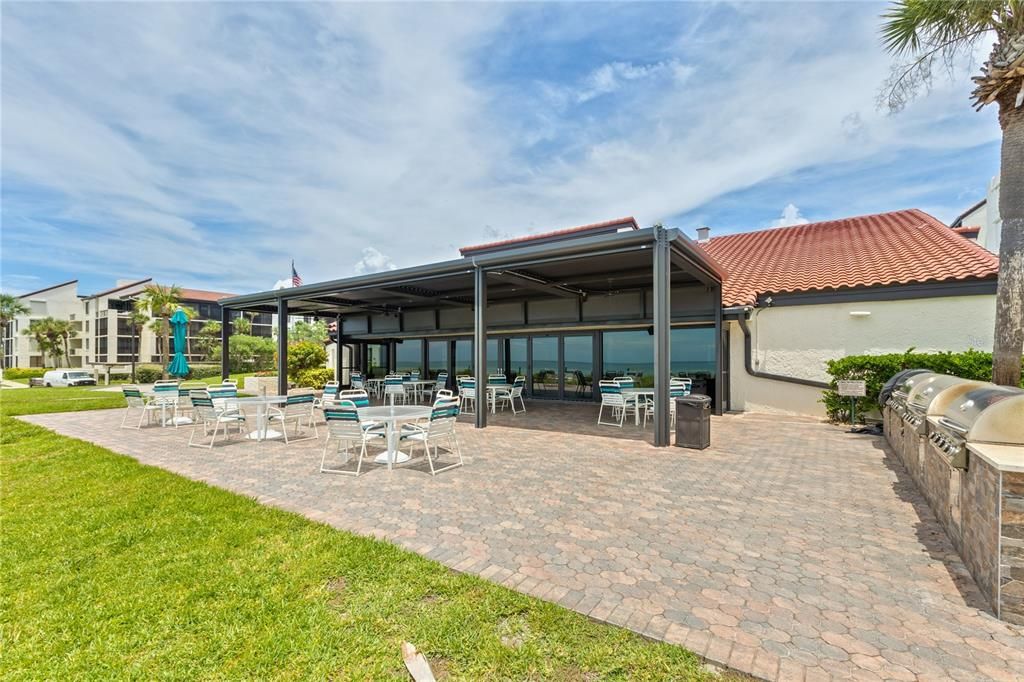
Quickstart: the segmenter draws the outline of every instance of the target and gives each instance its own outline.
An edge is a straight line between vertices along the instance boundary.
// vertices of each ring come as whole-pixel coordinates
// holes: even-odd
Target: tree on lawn
[[[58,340],[54,333],[52,323],[56,321],[51,317],[39,319],[30,321],[29,326],[21,332],[25,335],[34,340],[42,356],[43,364],[45,367],[48,354],[54,361],[54,366],[59,366],[60,349]]]
[[[168,378],[167,368],[170,361],[170,325],[169,320],[176,310],[181,308],[190,319],[196,316],[193,310],[181,304],[181,288],[176,285],[165,286],[154,284],[145,286],[142,296],[137,303],[138,308],[147,313],[153,319],[149,327],[160,336],[162,340],[161,357],[163,378]]]
[[[132,352],[131,379],[134,384],[136,381],[136,367],[138,360],[138,347],[142,332],[146,324],[150,319],[146,312],[144,307],[140,301],[136,300],[131,310],[127,316],[127,321],[132,333]]]
[[[999,208],[1002,221],[993,357],[993,382],[1013,386],[1020,385],[1022,350],[1024,346],[1024,105],[1024,0],[897,0],[883,16],[882,36],[887,51],[911,60],[895,68],[884,98],[891,110],[899,110],[931,81],[933,67],[944,64],[950,67],[957,57],[968,53],[980,40],[992,38],[994,43],[989,59],[973,79],[976,85],[972,95],[977,110],[993,102],[998,105],[1002,139]]]
[[[248,313],[244,313],[232,321],[232,334],[247,336],[251,335],[252,331],[252,319],[250,318]]]
[[[78,333],[70,321],[48,318],[50,320],[49,327],[49,332],[52,342],[59,353],[62,348],[66,366],[71,368],[70,351],[70,339],[77,337]]]
[[[210,359],[213,350],[220,342],[222,326],[220,322],[211,320],[204,323],[198,333],[195,344],[206,359]]]
[[[16,297],[10,294],[0,293],[0,372],[6,363],[6,346],[5,342],[9,324],[19,315],[26,315],[30,312],[30,308],[23,303]]]

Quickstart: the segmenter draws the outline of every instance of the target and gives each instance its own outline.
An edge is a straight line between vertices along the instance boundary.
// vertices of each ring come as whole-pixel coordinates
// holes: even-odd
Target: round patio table
[[[403,463],[412,459],[409,455],[398,450],[398,431],[401,424],[431,417],[432,408],[425,406],[395,406],[368,407],[359,408],[358,412],[361,419],[384,423],[386,429],[387,451],[377,456],[374,461],[379,464],[387,464],[390,471],[395,463]]]
[[[287,403],[287,396],[276,395],[269,396],[259,396],[236,398],[230,398],[231,402],[239,404],[251,404],[256,406],[256,429],[245,437],[252,440],[260,441],[279,438],[283,436],[282,432],[267,428],[267,408],[272,405]]]
[[[498,390],[506,390],[510,391],[514,386],[513,384],[505,382],[507,383],[489,383],[485,386],[488,393],[488,402],[490,406],[490,410],[492,414],[496,414],[496,399],[495,397]]]
[[[420,396],[426,392],[426,390],[433,386],[437,382],[434,380],[411,380],[407,381],[403,381],[403,385],[407,387],[414,387],[417,403],[420,399]]]
[[[634,409],[635,423],[639,427],[639,402],[641,398],[649,398],[653,402],[656,391],[652,388],[624,387],[620,389],[623,396],[633,396],[633,400],[637,403],[637,407]]]

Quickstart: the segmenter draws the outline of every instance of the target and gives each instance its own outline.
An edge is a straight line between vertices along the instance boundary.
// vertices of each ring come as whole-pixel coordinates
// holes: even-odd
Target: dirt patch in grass
[[[520,648],[529,637],[531,633],[528,621],[524,614],[517,614],[503,618],[497,623],[497,630],[501,643],[505,646],[516,649]]]

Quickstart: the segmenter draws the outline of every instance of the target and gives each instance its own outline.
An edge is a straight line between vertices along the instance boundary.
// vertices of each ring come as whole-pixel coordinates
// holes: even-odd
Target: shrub
[[[191,370],[188,376],[189,379],[200,379],[220,376],[221,372],[221,367],[218,365],[195,365],[190,368]]]
[[[326,351],[323,344],[309,341],[303,341],[289,345],[287,355],[288,375],[290,379],[297,381],[300,374],[303,370],[318,369],[323,369],[327,359]]]
[[[159,365],[137,365],[135,374],[137,383],[152,383],[163,378],[163,368]]]
[[[51,371],[54,368],[28,368],[15,367],[2,370],[5,379],[14,380],[22,379],[39,378],[43,376],[47,371]]]
[[[880,389],[892,376],[902,370],[919,368],[969,379],[990,381],[992,374],[992,353],[973,350],[958,352],[916,353],[912,347],[904,353],[850,356],[827,362],[827,371],[832,376],[831,389],[824,392],[822,401],[825,405],[829,420],[838,421],[849,419],[850,397],[840,397],[836,391],[837,380],[865,380],[867,389],[865,397],[857,399],[856,409],[859,415],[878,408],[877,400]]]
[[[229,337],[229,368],[232,373],[249,373],[272,369],[274,365],[275,345],[273,339],[246,335],[237,334]],[[221,357],[221,347],[217,344],[210,353],[210,359],[219,362]]]
[[[299,387],[310,387],[316,389],[321,389],[325,387],[326,382],[334,380],[334,370],[326,368],[314,368],[302,370],[296,375],[295,382]]]

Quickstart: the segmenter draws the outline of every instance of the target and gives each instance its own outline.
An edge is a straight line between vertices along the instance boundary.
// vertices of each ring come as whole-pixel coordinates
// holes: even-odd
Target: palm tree
[[[882,35],[886,49],[896,55],[909,55],[914,59],[890,83],[888,98],[890,107],[898,109],[931,76],[931,67],[939,57],[949,64],[955,56],[966,52],[987,35],[995,40],[989,59],[973,79],[976,85],[972,95],[977,110],[994,102],[998,105],[1002,139],[999,206],[1002,224],[993,352],[993,382],[1017,387],[1021,380],[1021,359],[1024,352],[1024,105],[1024,0],[897,0],[883,16]]]
[[[252,329],[252,322],[245,312],[240,316],[232,321],[232,333],[240,335],[251,335]]]
[[[34,340],[41,353],[44,367],[46,364],[47,355],[50,355],[52,359],[56,360],[55,365],[59,364],[59,346],[53,331],[52,323],[56,321],[51,317],[39,319],[30,321],[29,326],[21,332]]]
[[[0,372],[6,364],[6,346],[5,341],[8,329],[8,325],[19,315],[25,315],[30,312],[30,308],[23,303],[16,297],[10,294],[0,293]]]
[[[132,358],[131,369],[132,383],[136,383],[136,366],[138,359],[138,340],[145,325],[150,319],[146,314],[139,301],[136,301],[131,310],[126,317],[132,333]]]
[[[71,322],[66,320],[47,318],[51,319],[49,326],[49,333],[53,343],[58,353],[62,348],[67,368],[71,367],[70,352],[70,339],[77,337],[78,333]]]
[[[161,336],[163,342],[161,352],[163,371],[163,378],[168,378],[167,367],[169,363],[170,331],[169,319],[177,309],[181,308],[189,318],[196,317],[195,312],[186,306],[181,305],[181,288],[176,285],[165,286],[154,284],[145,286],[142,296],[136,304],[139,309],[146,312],[153,318],[149,328]]]

